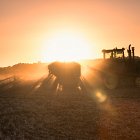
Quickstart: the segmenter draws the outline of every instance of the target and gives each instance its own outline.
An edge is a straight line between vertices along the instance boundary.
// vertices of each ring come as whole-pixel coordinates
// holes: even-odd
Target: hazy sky
[[[126,47],[131,43],[136,49],[136,55],[140,55],[140,0],[0,0],[0,66],[12,65],[19,62],[33,62],[40,61],[42,57],[40,51],[42,47],[43,42],[58,31],[60,30],[67,29],[83,35],[91,46],[92,50],[93,58],[100,56],[101,58],[101,49],[105,48]]]

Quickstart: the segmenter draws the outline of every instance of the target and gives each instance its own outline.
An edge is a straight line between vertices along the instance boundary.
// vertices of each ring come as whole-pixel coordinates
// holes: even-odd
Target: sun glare
[[[90,49],[91,47],[86,39],[80,35],[73,32],[60,32],[52,36],[43,42],[42,51],[42,60],[45,61],[49,62],[52,61],[77,61],[82,59],[86,59],[90,57],[91,56],[90,51],[91,53]]]

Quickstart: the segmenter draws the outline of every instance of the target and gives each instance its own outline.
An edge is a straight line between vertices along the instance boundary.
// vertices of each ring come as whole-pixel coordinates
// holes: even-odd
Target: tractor
[[[136,59],[135,54],[135,48],[130,46],[132,45],[130,44],[127,50],[127,54],[128,54],[125,58],[125,48],[121,48],[121,49],[116,48],[108,50],[104,49],[102,50],[103,56],[103,63],[102,72],[100,73],[100,77],[101,75],[104,82],[104,86],[109,89],[116,89],[114,88],[125,86],[125,87],[129,86],[140,86],[140,59]]]

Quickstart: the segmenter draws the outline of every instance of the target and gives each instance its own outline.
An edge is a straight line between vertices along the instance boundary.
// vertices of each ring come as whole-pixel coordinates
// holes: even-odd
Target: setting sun
[[[88,41],[81,35],[77,33],[68,31],[62,31],[53,35],[48,39],[43,42],[41,56],[42,54],[42,60],[45,61],[49,62],[52,61],[77,61],[77,60],[89,58],[91,56],[90,51],[91,46],[90,45]]]

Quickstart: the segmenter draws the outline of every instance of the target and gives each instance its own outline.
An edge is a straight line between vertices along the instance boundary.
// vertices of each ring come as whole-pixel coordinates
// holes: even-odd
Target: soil
[[[72,89],[58,91],[49,88],[41,87],[39,83],[22,83],[22,84],[3,87],[0,88],[0,139],[13,140],[17,139],[18,140],[30,139],[37,140],[95,140],[136,140],[140,139],[140,98],[140,88],[120,88],[112,90],[102,89],[93,89],[89,91],[72,90]]]

